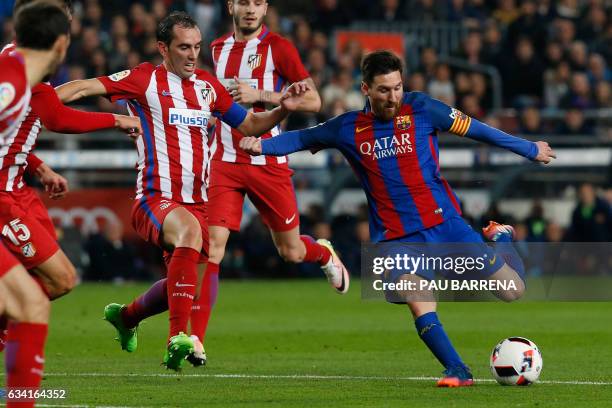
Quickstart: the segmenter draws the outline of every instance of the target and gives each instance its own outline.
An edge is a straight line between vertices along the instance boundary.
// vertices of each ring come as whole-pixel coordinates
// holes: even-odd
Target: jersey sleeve
[[[310,77],[310,75],[304,66],[297,50],[291,42],[281,37],[277,41],[273,50],[273,59],[275,68],[284,79],[291,83],[300,81]]]
[[[152,71],[153,66],[147,62],[139,65],[131,70],[126,70],[115,73],[108,76],[103,76],[97,78],[104,86],[112,102],[123,99],[135,99],[142,95],[145,91],[149,81],[148,80]]]
[[[47,84],[38,84],[33,91],[31,102],[32,111],[40,118],[42,124],[49,130],[60,133],[84,133],[102,129],[113,128],[115,123],[114,116],[110,113],[87,112],[73,109],[62,104],[53,87]]]
[[[233,99],[229,93],[221,83],[214,77],[207,78],[212,85],[216,95],[213,106],[210,107],[213,115],[234,128],[238,128],[245,119],[247,115],[247,111],[242,107],[233,101]]]
[[[433,128],[460,136],[466,136],[472,139],[506,149],[529,159],[534,160],[538,153],[538,149],[536,144],[530,141],[510,135],[500,130],[487,125],[469,116],[455,108],[450,107],[442,102],[424,95],[425,99],[426,109],[429,115]]]
[[[299,151],[306,150],[312,150],[317,151],[326,148],[337,147],[337,143],[340,133],[341,117],[336,117],[316,126],[300,130],[286,132],[282,133],[278,136],[262,140],[262,155],[282,156]]]

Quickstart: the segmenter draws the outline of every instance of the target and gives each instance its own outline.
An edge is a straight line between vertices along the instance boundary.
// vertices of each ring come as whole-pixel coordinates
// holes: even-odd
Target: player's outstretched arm
[[[500,130],[487,125],[437,100],[423,94],[423,99],[429,112],[432,123],[435,128],[461,136],[466,136],[472,139],[506,149],[534,161],[548,163],[556,157],[554,152],[547,143],[541,141],[536,143],[517,137],[508,134]]]
[[[341,137],[340,126],[342,122],[342,117],[338,117],[313,127],[301,130],[284,132],[275,137],[263,140],[255,137],[244,137],[240,142],[240,147],[251,155],[263,155],[282,156],[304,150],[320,149],[337,146]]]
[[[311,88],[304,82],[299,82],[293,84],[284,92],[280,102],[280,106],[269,111],[255,113],[249,112],[243,122],[238,126],[238,130],[245,135],[258,136],[268,131],[278,124],[287,117],[290,112],[298,110],[305,93]]]
[[[78,80],[72,81],[55,88],[59,97],[63,103],[69,103],[81,99],[85,97],[102,95],[106,95],[107,91],[102,82],[94,78],[95,79]]]

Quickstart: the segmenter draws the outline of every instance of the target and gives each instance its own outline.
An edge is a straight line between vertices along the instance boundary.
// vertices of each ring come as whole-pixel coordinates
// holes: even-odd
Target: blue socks
[[[419,336],[442,365],[446,368],[460,367],[465,368],[465,365],[451,343],[442,326],[439,320],[436,312],[429,312],[415,319],[415,325]]]
[[[495,245],[495,250],[504,260],[511,268],[515,270],[523,281],[525,280],[525,269],[524,264],[522,259],[514,247],[511,234],[507,233],[499,233],[494,237],[494,242],[499,243],[499,245]]]

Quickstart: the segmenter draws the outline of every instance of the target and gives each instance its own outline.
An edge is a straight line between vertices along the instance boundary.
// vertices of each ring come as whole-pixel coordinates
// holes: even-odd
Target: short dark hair
[[[20,47],[41,50],[47,50],[51,48],[60,35],[69,35],[70,29],[70,24],[65,11],[61,9],[57,2],[45,1],[36,1],[20,8],[15,17],[16,44]]]
[[[169,46],[173,38],[173,29],[175,25],[183,28],[192,28],[197,27],[197,23],[195,21],[188,13],[181,11],[175,11],[170,14],[159,22],[156,32],[157,40],[163,42]]]
[[[17,12],[20,8],[33,2],[38,0],[16,0],[14,6],[14,12]],[[57,0],[58,5],[63,5],[66,9],[67,10],[72,13],[73,11],[73,4],[72,0]]]
[[[366,55],[362,61],[361,66],[361,70],[363,81],[367,84],[371,84],[375,76],[387,74],[398,70],[402,75],[403,69],[402,60],[389,50],[377,50]]]

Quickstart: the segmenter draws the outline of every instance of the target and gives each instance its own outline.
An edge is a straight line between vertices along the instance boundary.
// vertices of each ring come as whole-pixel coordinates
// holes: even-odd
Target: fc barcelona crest
[[[251,70],[255,70],[257,68],[261,65],[262,58],[262,54],[252,54],[248,56],[247,62]]]
[[[403,115],[405,116],[400,116],[396,117],[396,125],[397,129],[402,130],[406,130],[410,128],[411,126],[411,120],[410,115]]]

